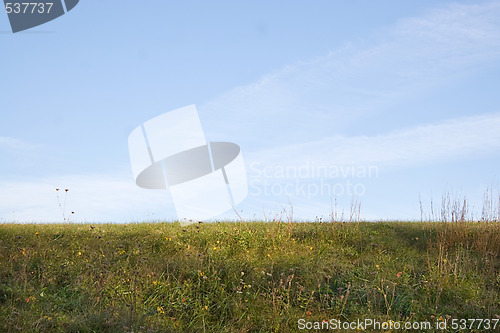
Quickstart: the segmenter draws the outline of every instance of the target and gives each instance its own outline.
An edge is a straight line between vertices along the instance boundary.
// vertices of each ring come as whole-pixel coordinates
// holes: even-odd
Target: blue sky
[[[0,222],[62,221],[54,188],[68,188],[67,211],[75,211],[73,221],[124,222],[177,218],[168,192],[136,188],[131,171],[127,143],[129,133],[140,124],[160,114],[190,104],[196,104],[208,140],[236,142],[241,146],[250,184],[249,195],[237,209],[247,219],[273,216],[291,204],[295,219],[328,218],[334,200],[348,212],[352,197],[346,193],[350,184],[357,187],[363,219],[420,219],[419,195],[427,212],[431,199],[438,207],[444,192],[462,193],[479,214],[485,188],[498,189],[500,150],[500,1],[318,1],[313,4],[302,1],[203,1],[168,2],[151,0],[140,4],[123,1],[81,1],[75,9],[56,20],[24,32],[12,34],[5,11],[0,11],[1,74],[0,89]],[[315,177],[310,173],[328,169],[328,176]],[[228,212],[219,218],[236,218],[235,212]],[[303,169],[310,170],[299,176],[293,173]]]

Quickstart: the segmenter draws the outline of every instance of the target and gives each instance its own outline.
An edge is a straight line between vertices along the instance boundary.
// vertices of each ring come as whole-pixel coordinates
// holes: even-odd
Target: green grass
[[[320,321],[334,318],[351,321],[369,318],[385,321],[431,321],[456,318],[500,318],[500,223],[478,222],[450,223],[412,222],[348,223],[229,223],[195,224],[183,227],[176,223],[154,223],[85,225],[81,224],[52,224],[0,224],[0,332],[296,332],[298,320]]]

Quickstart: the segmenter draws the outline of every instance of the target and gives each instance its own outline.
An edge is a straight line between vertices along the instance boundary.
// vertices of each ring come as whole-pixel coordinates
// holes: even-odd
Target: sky
[[[431,214],[430,203],[439,208],[443,196],[467,200],[474,218],[480,218],[485,191],[491,189],[498,200],[500,145],[500,1],[191,1],[117,1],[81,1],[73,10],[55,20],[23,32],[12,34],[6,12],[0,9],[0,222],[63,222],[63,214],[74,222],[114,222],[171,221],[178,218],[169,191],[143,189],[135,185],[129,158],[128,136],[138,125],[168,111],[195,103],[207,140],[233,142],[240,145],[248,177],[249,195],[240,205],[214,219],[261,219],[328,220],[333,213],[349,215],[354,203],[360,203],[360,218],[367,220],[419,219]],[[69,188],[69,192],[55,192],[55,188]]]

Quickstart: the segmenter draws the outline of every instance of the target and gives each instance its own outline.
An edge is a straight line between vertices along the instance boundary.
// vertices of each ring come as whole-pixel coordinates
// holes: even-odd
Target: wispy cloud
[[[476,211],[482,207],[483,186],[497,179],[495,174],[486,174],[461,167],[461,163],[483,157],[489,158],[489,162],[498,160],[500,156],[500,113],[495,113],[460,118],[433,124],[423,125],[374,136],[332,136],[309,142],[282,146],[245,154],[252,192],[267,194],[260,196],[251,196],[240,209],[257,213],[261,218],[264,209],[279,215],[284,209],[288,209],[288,199],[292,203],[296,218],[312,219],[316,216],[328,217],[332,210],[332,198],[338,199],[339,207],[336,211],[348,217],[355,191],[347,192],[348,184],[361,186],[362,194],[359,200],[363,202],[362,218],[370,220],[419,218],[417,195],[433,188],[438,194],[446,189],[442,187],[442,170],[436,172],[437,178],[430,177],[424,172],[420,172],[419,168],[439,164],[450,166],[452,161],[455,169],[462,169],[462,179],[455,178],[452,184],[467,191],[469,201],[474,203]],[[411,171],[400,186],[404,186],[404,191],[396,185],[401,179],[394,181],[391,175],[405,169]],[[452,175],[457,170],[451,170]]]
[[[43,144],[27,142],[27,141],[11,137],[0,136],[0,160],[3,160],[0,164],[0,173],[3,172],[12,173],[19,168],[23,168],[34,165],[35,161],[43,155],[45,151],[45,147]]]
[[[200,107],[200,113],[208,139],[233,141],[241,144],[251,179],[259,178],[251,172],[251,163],[258,162],[260,168],[272,167],[299,168],[313,162],[316,166],[361,165],[372,165],[384,170],[412,168],[412,175],[405,179],[406,192],[401,193],[390,177],[382,179],[360,180],[368,189],[363,201],[370,201],[372,211],[362,215],[383,218],[409,218],[418,214],[418,203],[415,198],[425,185],[427,190],[440,181],[415,172],[416,167],[461,160],[469,161],[476,156],[498,157],[500,149],[500,114],[497,109],[482,108],[481,103],[454,116],[452,110],[458,97],[440,97],[438,93],[458,84],[467,86],[469,78],[491,69],[498,69],[500,53],[500,1],[478,4],[448,4],[432,10],[419,17],[404,19],[364,40],[353,42],[318,58],[290,65],[251,84],[236,88]],[[329,211],[331,196],[317,196],[312,199],[300,193],[291,198],[297,215],[311,217]],[[279,209],[287,204],[287,195],[271,195],[247,198],[241,209],[262,215],[262,209]],[[491,174],[474,173],[474,178],[469,184],[493,180]],[[295,182],[288,177],[269,180],[279,188]],[[450,106],[445,112],[442,108],[443,100]],[[349,199],[344,198],[343,206],[349,208]],[[314,179],[300,179],[301,182],[314,182]],[[455,179],[455,185],[460,186],[461,182]]]
[[[241,143],[245,151],[316,140],[336,134],[348,135],[365,131],[374,132],[373,122],[384,123],[384,130],[391,126],[394,130],[400,126],[393,116],[407,111],[407,105],[415,102],[416,98],[466,78],[469,73],[497,63],[500,56],[500,1],[485,4],[469,5],[455,4],[431,11],[425,16],[400,21],[391,27],[377,33],[370,41],[353,43],[314,60],[297,63],[264,77],[258,82],[234,89],[199,108],[208,137],[215,140],[222,139]],[[429,107],[420,111],[419,120],[422,124],[441,119],[439,110]]]
[[[263,161],[270,165],[300,166],[307,162],[313,162],[320,165],[343,165],[352,163],[362,165],[375,165],[379,167],[402,167],[426,165],[430,163],[469,158],[475,156],[487,154],[496,156],[500,150],[500,113],[477,116],[465,117],[441,123],[415,127],[410,129],[395,131],[384,135],[347,137],[343,136],[333,136],[310,142],[279,147],[247,154],[248,161]]]
[[[40,145],[32,144],[22,140],[16,138],[10,137],[4,137],[0,136],[0,152],[9,153],[16,153],[36,150],[36,149],[40,148]]]
[[[238,87],[199,107],[200,115],[208,139],[234,142],[241,145],[246,162],[258,161],[265,165],[300,166],[309,161],[330,165],[350,163],[391,167],[405,167],[470,157],[480,153],[495,154],[500,150],[500,113],[490,113],[497,110],[470,111],[466,117],[451,119],[431,104],[419,111],[412,124],[398,122],[398,115],[408,113],[408,105],[425,96],[458,81],[465,81],[468,75],[497,65],[500,55],[500,1],[478,4],[452,4],[433,10],[420,17],[401,20],[389,28],[374,33],[369,40],[353,42],[317,58],[290,65],[247,86]],[[67,175],[22,181],[0,180],[0,220],[5,221],[61,221],[62,217],[56,199],[55,187],[69,188],[67,210],[76,212],[74,221],[136,221],[176,215],[167,192],[146,190],[136,187],[130,175],[101,174],[97,175]],[[0,154],[12,156],[20,151],[35,152],[39,147],[13,138],[0,137]],[[254,196],[244,203],[250,210],[245,217],[250,219],[253,213],[281,207],[285,202],[278,204],[272,196],[266,198]],[[293,205],[298,202],[305,216],[312,218],[316,211],[330,207],[329,199],[292,198]],[[400,199],[401,193],[394,193],[395,199]]]
[[[58,204],[55,188],[60,188],[59,195],[61,204],[63,204],[66,194],[63,189],[68,188],[65,215],[75,222],[134,222],[175,217],[175,212],[167,191],[159,191],[145,190],[135,186],[132,175],[94,174],[87,175],[70,175],[23,181],[0,181],[0,222],[63,222],[62,212]],[[75,211],[75,215],[71,215],[71,211]]]

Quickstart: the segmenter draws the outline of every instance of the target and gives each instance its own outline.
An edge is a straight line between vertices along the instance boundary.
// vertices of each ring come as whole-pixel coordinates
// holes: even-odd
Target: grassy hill
[[[492,326],[500,317],[500,223],[484,222],[438,223],[434,222],[333,223],[294,223],[268,222],[228,223],[181,225],[175,223],[99,224],[54,224],[0,225],[0,332],[299,332],[299,325],[312,325],[335,319],[348,322],[369,319],[385,323],[446,322],[449,329],[453,319],[490,318]]]

